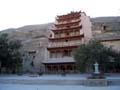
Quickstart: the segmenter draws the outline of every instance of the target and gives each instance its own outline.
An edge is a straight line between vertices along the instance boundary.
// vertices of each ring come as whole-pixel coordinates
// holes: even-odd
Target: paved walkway
[[[26,75],[22,76],[12,75],[7,76],[9,75],[1,75],[0,78],[0,84],[28,84],[32,85],[30,84],[37,85],[83,85],[84,81],[85,81],[87,76],[90,76],[86,74],[75,74],[73,75],[68,75],[64,76],[58,75],[45,75],[41,76],[33,75]],[[120,85],[120,74],[114,74],[110,75],[107,75],[106,78],[108,80],[108,84],[111,85]]]

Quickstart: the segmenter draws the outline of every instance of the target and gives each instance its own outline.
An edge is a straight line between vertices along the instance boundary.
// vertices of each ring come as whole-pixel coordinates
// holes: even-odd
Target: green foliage
[[[81,72],[85,72],[87,69],[87,71],[91,71],[93,68],[93,64],[96,62],[98,62],[100,66],[100,70],[102,71],[106,71],[106,69],[107,69],[111,59],[110,57],[114,58],[114,61],[118,63],[120,59],[120,53],[119,53],[115,51],[110,48],[104,46],[104,45],[97,41],[91,41],[86,44],[84,44],[80,45],[77,49],[73,51],[73,55],[76,61],[77,69],[81,71]]]
[[[8,35],[6,34],[0,34],[0,58],[1,68],[5,68],[7,72],[8,71],[9,72],[10,71],[15,73],[15,72],[19,71],[20,67],[22,66],[22,62],[21,55],[19,50],[21,46],[20,41],[14,40],[10,40],[8,39]]]

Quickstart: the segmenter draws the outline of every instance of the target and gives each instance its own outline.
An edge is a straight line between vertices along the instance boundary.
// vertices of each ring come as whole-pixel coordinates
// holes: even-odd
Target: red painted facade
[[[49,43],[52,43],[50,44],[52,45],[47,48],[50,54],[50,58],[54,58],[54,62],[49,62],[49,58],[47,63],[44,63],[46,68],[49,73],[51,72],[52,73],[66,72],[75,72],[76,70],[75,65],[75,61],[70,60],[66,57],[71,57],[72,59],[72,53],[73,49],[77,48],[78,46],[79,45],[75,43],[77,42],[78,44],[80,40],[81,43],[81,41],[84,36],[83,34],[80,34],[80,30],[82,29],[81,21],[80,16],[81,18],[81,12],[72,12],[66,15],[57,16],[56,19],[56,23],[55,21],[54,28],[52,30],[53,34],[54,32],[54,36],[53,38],[49,38]],[[60,62],[57,61],[58,58],[62,59],[62,58],[66,60],[67,61],[62,62],[58,61]],[[56,63],[55,61],[56,58]]]

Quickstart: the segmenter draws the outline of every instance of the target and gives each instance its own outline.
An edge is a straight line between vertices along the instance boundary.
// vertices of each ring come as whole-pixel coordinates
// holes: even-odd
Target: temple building
[[[56,16],[55,21],[54,23],[41,24],[35,25],[29,25],[17,28],[9,29],[1,31],[0,33],[7,33],[10,40],[18,40],[20,41],[22,45],[21,49],[20,49],[23,61],[22,68],[22,72],[25,73],[41,73],[39,72],[48,73],[59,73],[64,72],[69,73],[73,73],[77,72],[75,65],[75,61],[71,52],[75,49],[81,44],[86,43],[90,40],[93,39],[98,40],[105,45],[105,46],[110,47],[117,51],[120,51],[120,32],[119,17],[104,17],[92,18],[88,17],[85,13],[86,12],[71,12],[65,15],[62,15]],[[114,65],[116,66],[109,67],[109,71],[108,69],[107,72],[113,72],[111,73],[119,72],[120,74],[120,65],[118,64],[113,64],[116,62],[115,61],[112,57],[109,64]],[[5,70],[3,67],[3,71]]]
[[[88,16],[86,16],[85,12],[81,12],[82,11],[78,12],[72,12],[65,15],[63,15],[57,16],[55,21],[54,26],[51,31],[50,37],[49,39],[49,43],[47,48],[48,52],[48,58],[46,61],[45,59],[43,63],[45,66],[45,71],[49,73],[60,73],[64,71],[65,72],[69,73],[76,72],[75,61],[72,56],[72,51],[80,45],[80,44],[88,42],[92,37],[91,24],[90,20]]]

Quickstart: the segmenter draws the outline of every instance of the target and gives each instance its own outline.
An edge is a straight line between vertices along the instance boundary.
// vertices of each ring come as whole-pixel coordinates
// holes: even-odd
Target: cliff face
[[[91,18],[91,21],[94,22],[102,22],[106,23],[111,22],[120,22],[120,16],[115,16],[117,17],[101,17]]]
[[[47,24],[33,25],[29,25],[18,28],[13,28],[1,31],[1,33],[8,33],[10,39],[15,39],[20,40],[23,46],[22,47],[21,51],[25,52],[24,53],[23,58],[23,67],[25,72],[33,70],[33,71],[40,72],[38,71],[45,67],[41,63],[44,59],[45,61],[48,57],[47,56],[48,53],[46,48],[48,44],[48,39],[50,35],[50,31],[53,26],[53,23],[49,23]],[[97,18],[91,18],[92,26],[92,31],[95,38],[102,38],[104,34],[105,39],[107,35],[107,39],[111,35],[115,36],[117,34],[113,35],[113,33],[117,33],[118,36],[120,36],[120,17],[99,17]],[[33,61],[34,67],[30,65]]]
[[[111,47],[116,50],[120,51],[120,17],[98,17],[100,18],[95,18],[91,19],[92,23],[92,30],[94,38],[95,39],[102,41],[100,42],[107,46],[110,47]]]
[[[110,29],[109,30],[109,31],[116,32],[120,31],[120,17],[119,16],[117,17],[101,17],[95,18],[91,18],[91,21],[93,25],[93,27],[103,26],[107,26],[105,27]],[[106,29],[106,30],[107,30],[108,29]]]
[[[0,32],[3,33],[8,33],[8,35],[9,39],[14,40],[20,40],[22,44],[21,53],[22,51],[23,57],[23,71],[26,72],[40,72],[40,70],[44,70],[44,68],[41,62],[42,62],[42,61],[47,59],[47,52],[46,48],[48,44],[48,38],[50,35],[50,29],[52,26],[52,24],[50,23],[46,24],[36,25],[31,25],[25,26],[18,28],[13,28],[2,31]],[[31,63],[33,63],[33,66],[31,66]]]

